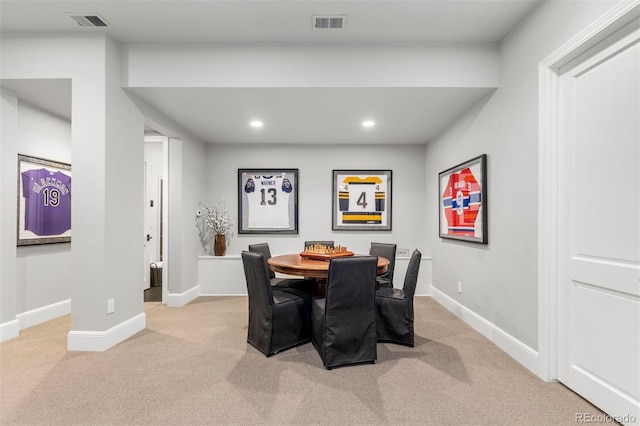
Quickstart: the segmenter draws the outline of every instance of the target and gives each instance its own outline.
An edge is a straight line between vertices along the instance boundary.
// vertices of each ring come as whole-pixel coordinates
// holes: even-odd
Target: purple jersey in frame
[[[39,236],[59,235],[71,229],[71,177],[59,171],[51,171],[43,168],[25,171],[21,173],[22,177],[23,196],[25,200],[25,229],[30,231]]]

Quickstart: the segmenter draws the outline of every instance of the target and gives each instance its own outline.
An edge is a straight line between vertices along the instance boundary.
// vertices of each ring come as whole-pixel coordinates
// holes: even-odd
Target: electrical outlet
[[[409,257],[409,249],[405,248],[398,248],[396,251],[396,256],[399,257]]]
[[[462,281],[458,281],[457,286],[458,284],[458,291],[457,289],[458,293],[460,293],[461,295],[462,291]]]
[[[107,300],[107,314],[111,314],[114,313],[115,309],[115,299],[113,298]]]

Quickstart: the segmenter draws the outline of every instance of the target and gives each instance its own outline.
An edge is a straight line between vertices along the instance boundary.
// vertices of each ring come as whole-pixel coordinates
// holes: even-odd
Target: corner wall
[[[501,82],[498,91],[478,104],[444,134],[428,145],[425,165],[427,176],[427,199],[438,199],[437,173],[482,153],[488,154],[488,198],[489,244],[485,246],[440,239],[438,235],[438,208],[436,204],[428,206],[427,213],[427,239],[433,254],[433,286],[461,310],[466,310],[488,322],[490,326],[508,335],[514,345],[521,345],[535,358],[538,347],[538,160],[538,63],[554,50],[611,8],[614,3],[606,1],[578,2],[561,2],[551,1],[540,4],[501,45]],[[463,281],[463,294],[457,292],[457,281]],[[536,371],[536,359],[531,359],[527,366]]]
[[[147,127],[167,137],[166,152],[162,151],[167,163],[163,165],[164,210],[165,233],[163,243],[163,280],[164,290],[163,301],[169,306],[182,306],[198,296],[198,259],[200,243],[195,227],[194,215],[199,201],[203,200],[210,173],[206,164],[206,144],[191,133],[189,129],[182,127],[170,118],[155,110],[131,93],[128,93],[130,98],[145,117],[145,123]],[[123,53],[122,58],[127,58]]]
[[[120,88],[121,67],[119,45],[105,35],[85,34],[81,36],[33,36],[5,35],[0,41],[2,56],[0,78],[15,79],[44,78],[63,78],[72,80],[72,130],[73,186],[72,224],[73,234],[71,246],[72,307],[71,311],[72,329],[69,334],[68,346],[69,350],[105,350],[144,328],[145,324],[141,287],[143,234],[142,219],[142,181],[144,124],[142,115]],[[109,298],[116,298],[115,313],[107,314],[107,308]],[[15,282],[3,282],[2,286],[15,286]]]

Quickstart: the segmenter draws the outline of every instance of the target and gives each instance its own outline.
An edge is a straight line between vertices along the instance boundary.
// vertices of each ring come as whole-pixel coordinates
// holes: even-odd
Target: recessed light
[[[258,128],[264,127],[263,126],[263,122],[261,121],[255,120],[250,122],[251,127]]]
[[[373,127],[375,124],[375,122],[371,120],[367,120],[362,122],[362,126],[366,128]]]

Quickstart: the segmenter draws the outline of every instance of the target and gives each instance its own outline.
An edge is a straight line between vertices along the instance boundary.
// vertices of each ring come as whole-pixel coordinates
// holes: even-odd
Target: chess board
[[[317,260],[328,261],[333,258],[352,256],[355,254],[349,251],[337,253],[332,254],[328,254],[309,252],[301,252],[300,255],[301,257],[306,259]]]

